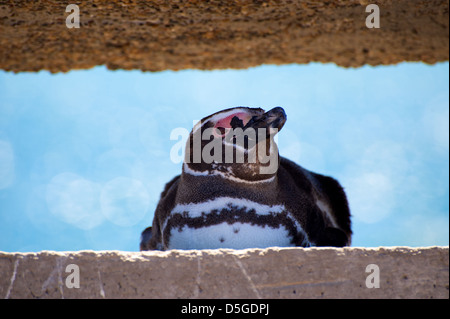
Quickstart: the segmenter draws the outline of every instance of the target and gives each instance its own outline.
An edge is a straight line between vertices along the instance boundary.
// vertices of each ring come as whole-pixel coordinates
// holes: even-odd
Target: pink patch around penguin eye
[[[214,135],[219,136],[223,136],[227,134],[230,131],[231,127],[231,120],[236,116],[241,120],[242,120],[244,126],[246,125],[251,118],[251,117],[252,116],[247,113],[243,112],[237,112],[239,113],[234,113],[224,118],[217,121],[214,127]]]

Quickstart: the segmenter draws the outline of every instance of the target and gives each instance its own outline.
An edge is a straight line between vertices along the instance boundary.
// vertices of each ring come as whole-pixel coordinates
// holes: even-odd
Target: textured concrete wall
[[[101,251],[18,253],[0,253],[0,297],[7,298],[449,298],[449,247],[414,248],[393,247],[368,249],[360,248],[300,248],[232,250],[178,251],[156,252],[131,252]],[[376,275],[373,271],[365,272],[369,264],[377,264],[379,271],[379,288],[366,288],[367,277]],[[79,288],[69,286],[76,283],[74,277],[77,273],[68,265],[76,265],[79,270]]]
[[[38,71],[43,69],[54,72],[91,67],[104,64],[113,69],[137,69],[154,71],[188,69],[245,68],[262,64],[307,63],[312,61],[333,62],[346,67],[356,67],[364,65],[392,64],[404,61],[421,61],[432,63],[449,60],[449,25],[448,0],[346,0],[311,1],[301,0],[213,0],[209,1],[155,0],[139,1],[119,0],[53,1],[0,0],[0,69],[16,71]],[[376,3],[380,9],[380,29],[367,29],[365,22],[368,15],[365,10],[369,3]],[[80,9],[80,28],[67,29],[65,20],[69,14],[65,12],[67,4],[78,4]]]

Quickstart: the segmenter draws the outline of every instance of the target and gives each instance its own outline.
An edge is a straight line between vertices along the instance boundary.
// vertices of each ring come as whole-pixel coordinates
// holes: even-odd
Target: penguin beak
[[[245,125],[244,130],[250,126],[256,130],[259,128],[273,129],[277,129],[277,132],[281,130],[285,123],[287,118],[284,109],[280,107],[276,107],[265,113],[260,116],[255,116]]]
[[[271,110],[267,112],[263,115],[268,127],[272,128],[276,128],[279,132],[281,130],[285,123],[287,118],[284,109],[280,107],[276,107]]]

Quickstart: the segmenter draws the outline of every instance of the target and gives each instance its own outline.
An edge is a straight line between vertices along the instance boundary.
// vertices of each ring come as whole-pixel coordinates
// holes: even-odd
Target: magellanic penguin
[[[194,126],[187,141],[182,173],[166,184],[155,212],[152,226],[142,231],[140,249],[147,250],[231,248],[235,249],[296,246],[304,247],[315,246],[350,246],[352,236],[349,206],[343,189],[335,179],[311,172],[285,158],[279,156],[274,136],[283,126],[286,120],[286,114],[280,106],[267,112],[259,108],[237,107],[218,112],[204,118]]]

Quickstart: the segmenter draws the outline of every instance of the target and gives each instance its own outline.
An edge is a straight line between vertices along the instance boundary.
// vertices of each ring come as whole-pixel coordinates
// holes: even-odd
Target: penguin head
[[[273,137],[282,129],[286,119],[286,115],[282,107],[274,108],[267,112],[260,108],[236,107],[217,112],[204,118],[196,124],[191,132],[186,145],[185,159],[182,172],[193,175],[221,175],[225,178],[250,182],[266,181],[276,174],[279,163],[278,149]]]

